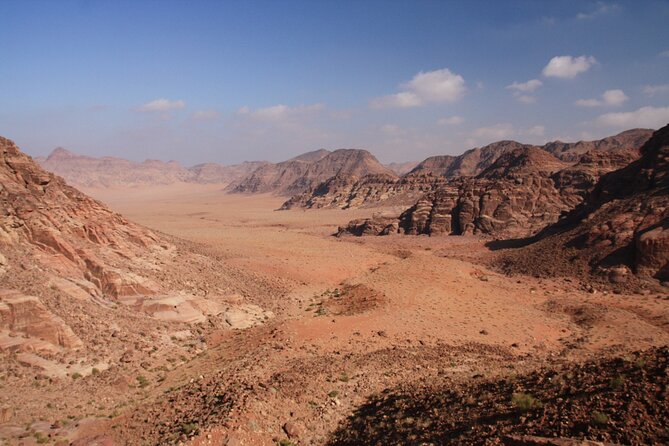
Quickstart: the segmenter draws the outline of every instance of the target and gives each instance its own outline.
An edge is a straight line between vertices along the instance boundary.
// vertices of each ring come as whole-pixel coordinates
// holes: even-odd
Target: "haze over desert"
[[[669,90],[668,5],[664,2],[338,2],[9,2],[1,3],[0,55],[9,66],[0,70],[0,269],[0,445],[362,446],[383,445],[596,446],[669,444]]]

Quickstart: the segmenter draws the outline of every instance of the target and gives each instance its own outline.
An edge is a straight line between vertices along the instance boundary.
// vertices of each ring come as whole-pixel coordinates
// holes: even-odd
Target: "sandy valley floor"
[[[141,191],[87,191],[127,217],[153,229],[199,243],[223,257],[220,268],[232,265],[285,281],[287,293],[263,297],[258,303],[274,310],[278,318],[268,326],[249,330],[238,338],[212,337],[206,359],[197,358],[194,366],[224,379],[215,362],[234,348],[244,364],[235,373],[263,385],[250,390],[236,417],[222,417],[192,443],[269,444],[291,433],[303,443],[326,443],[329,431],[369,395],[399,383],[444,374],[465,378],[477,373],[487,376],[519,372],[542,363],[578,360],[600,351],[620,352],[669,343],[669,301],[654,295],[615,295],[585,292],[585,285],[571,280],[540,280],[528,277],[505,277],[481,266],[490,254],[478,238],[428,237],[335,238],[330,235],[349,219],[370,215],[371,210],[274,211],[282,204],[283,197],[221,194],[219,187],[194,187]]]

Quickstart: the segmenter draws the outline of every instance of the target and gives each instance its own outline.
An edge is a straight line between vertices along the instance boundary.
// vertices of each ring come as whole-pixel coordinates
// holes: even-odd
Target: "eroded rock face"
[[[560,215],[572,209],[581,202],[593,183],[592,178],[606,171],[606,165],[594,167],[587,163],[578,168],[559,160],[543,150],[531,147],[514,149],[502,155],[475,178],[461,177],[432,183],[426,186],[435,189],[426,193],[399,216],[397,227],[400,233],[412,235],[424,234],[433,235],[462,235],[469,234],[505,237],[525,236],[536,232],[559,219]],[[364,235],[374,234],[375,229],[385,228],[389,222],[376,222],[373,218],[365,223]],[[345,231],[360,233],[359,224],[351,223]],[[572,173],[583,171],[583,176]],[[565,169],[570,169],[571,173],[564,173]]]
[[[669,222],[666,217],[660,225],[641,233],[636,237],[634,242],[635,248],[635,264],[636,272],[641,275],[656,277],[663,280],[669,279]]]
[[[70,348],[79,348],[83,345],[81,341],[61,319],[47,310],[37,297],[25,295],[14,290],[0,290],[0,330],[6,330],[11,335],[18,334],[37,339],[43,340],[55,346]]]
[[[375,216],[371,218],[351,220],[346,227],[341,227],[338,229],[337,236],[350,235],[358,236],[371,235],[387,235],[397,233],[399,229],[397,218],[393,217]]]
[[[367,203],[385,202],[394,197],[401,199],[414,199],[422,193],[431,190],[434,182],[440,181],[435,177],[423,177],[415,181],[398,181],[396,176],[385,174],[365,175],[361,180],[357,176],[345,175],[337,175],[321,183],[315,188],[304,193],[295,195],[283,204],[281,209],[304,208],[313,209],[334,207],[345,209],[362,206]]]
[[[72,278],[75,283],[83,281],[92,284],[98,294],[115,298],[126,295],[154,293],[156,287],[124,267],[136,257],[148,257],[162,254],[169,247],[149,231],[129,222],[100,203],[69,186],[60,178],[43,170],[29,157],[22,153],[11,140],[0,137],[0,246],[5,253],[14,252],[16,257],[36,260],[56,276]],[[12,267],[10,258],[8,268]]]
[[[537,242],[517,252],[510,252],[506,259],[511,270],[522,269],[545,275],[567,274],[576,267],[593,272],[601,272],[622,282],[625,276],[614,272],[626,267],[639,277],[650,277],[665,281],[669,279],[669,125],[654,133],[641,149],[641,158],[620,169],[602,176],[586,200],[559,223],[549,227],[538,236]],[[564,260],[559,256],[547,257],[551,251],[563,254]]]

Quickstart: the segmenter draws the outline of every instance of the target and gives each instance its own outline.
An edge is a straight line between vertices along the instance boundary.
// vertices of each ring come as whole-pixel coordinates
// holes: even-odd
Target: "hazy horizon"
[[[273,160],[265,159],[249,159],[234,163],[218,163],[219,164],[229,165],[246,163],[261,162],[280,163],[278,162],[287,161],[296,157],[321,150],[325,150],[331,152],[342,149],[356,149],[367,150],[378,159],[382,163],[387,165],[395,163],[400,164],[404,163],[421,162],[430,157],[442,155],[447,155],[438,153],[432,154],[420,159],[410,159],[385,162],[381,160],[371,151],[362,147],[340,147],[338,148],[322,148],[293,153],[286,158]],[[34,155],[39,158],[48,158],[51,154],[57,150],[64,150],[78,156],[88,156],[96,158],[104,158],[108,157],[128,160],[133,162],[140,163],[148,161],[177,162],[184,167],[188,168],[203,164],[216,163],[216,161],[203,161],[199,163],[192,164],[188,164],[172,159],[148,158],[134,157],[136,158],[124,158],[106,154],[96,155],[92,155],[84,153],[80,153],[61,146],[57,146],[45,155]],[[478,147],[468,147],[459,152],[449,154],[457,156]],[[554,140],[545,143],[557,142],[568,143],[574,143],[586,140],[572,141]],[[608,135],[604,137],[613,137],[622,132],[618,132],[615,134]],[[624,132],[632,130],[639,130],[639,128],[628,129],[623,131]],[[499,142],[504,140],[491,141],[491,143]],[[516,142],[526,143],[522,140]],[[654,131],[657,129],[648,129]]]
[[[139,161],[146,159],[175,160],[187,166],[208,162],[231,164],[255,160],[279,161],[316,149],[366,148],[384,163],[417,160],[433,155],[454,154],[504,138],[538,144],[558,139],[568,141],[600,139],[634,127],[658,128],[669,121],[669,32],[665,25],[669,16],[669,3],[661,1],[573,1],[552,3],[517,1],[502,4],[483,2],[280,2],[229,3],[137,2],[2,2],[0,12],[9,19],[0,32],[0,54],[5,62],[0,68],[0,134],[13,140],[32,156],[46,156],[58,145],[81,155],[112,156]]]

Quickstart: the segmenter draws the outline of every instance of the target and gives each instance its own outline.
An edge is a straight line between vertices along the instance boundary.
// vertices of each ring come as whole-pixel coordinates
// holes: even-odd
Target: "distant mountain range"
[[[140,163],[114,157],[94,157],[75,154],[63,148],[57,148],[47,157],[39,157],[35,160],[44,168],[63,177],[71,184],[76,186],[100,188],[128,186],[165,185],[180,182],[205,184],[212,183],[229,183],[240,180],[258,168],[268,163],[264,161],[245,162],[237,165],[225,165],[214,163],[206,163],[187,168],[175,161],[146,160]]]
[[[270,193],[293,196],[283,207],[348,207],[382,201],[403,194],[409,201],[432,187],[418,184],[440,181],[444,178],[475,177],[491,167],[504,154],[519,150],[535,149],[554,156],[554,162],[565,168],[576,163],[586,154],[602,152],[621,154],[628,150],[624,160],[634,156],[629,150],[640,147],[651,135],[652,130],[634,129],[601,140],[570,143],[555,141],[542,146],[534,146],[512,141],[499,141],[480,148],[471,149],[458,156],[444,155],[430,157],[421,162],[382,164],[368,151],[360,149],[318,150],[305,153],[279,163],[255,161],[232,165],[208,163],[185,167],[175,161],[147,160],[143,162],[136,162],[114,157],[94,157],[75,154],[63,148],[57,148],[47,157],[35,158],[42,167],[63,177],[72,185],[93,188],[133,187],[179,183],[224,184],[229,193]],[[355,199],[342,197],[346,194],[354,195]],[[326,199],[330,194],[334,200]]]

